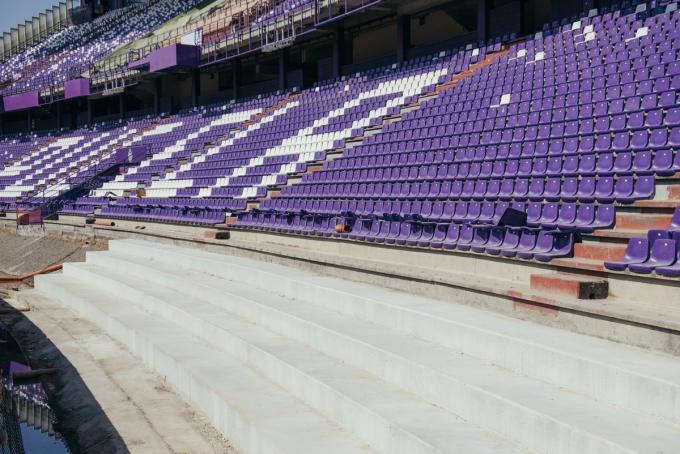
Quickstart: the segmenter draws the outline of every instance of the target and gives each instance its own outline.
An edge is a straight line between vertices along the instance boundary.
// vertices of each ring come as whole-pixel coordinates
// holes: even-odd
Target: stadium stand
[[[159,1],[126,6],[58,32],[0,65],[3,99],[39,90],[37,106],[3,111],[0,121],[0,225],[38,224],[59,235],[117,238],[106,253],[88,254],[86,264],[65,265],[63,275],[37,277],[36,288],[107,330],[178,388],[249,452],[275,452],[283,433],[302,433],[307,425],[337,443],[337,452],[448,452],[458,433],[464,452],[661,452],[680,444],[677,368],[680,322],[677,311],[680,271],[680,10],[674,1],[517,1],[414,2],[366,0]],[[260,420],[257,406],[292,409],[303,416],[282,429]],[[41,90],[61,89],[76,78],[87,88],[70,99],[46,99]],[[320,452],[326,444],[309,435],[307,451],[286,441],[284,452]],[[203,378],[226,368],[235,371],[222,384]],[[258,396],[252,403],[234,395],[232,387]],[[412,300],[381,287],[424,294]],[[172,248],[137,240],[141,237],[173,242]],[[235,429],[223,420],[242,417],[247,422]],[[379,397],[364,401],[362,385]],[[258,428],[263,445],[246,434]],[[199,359],[218,356],[214,367]],[[226,413],[216,414],[210,395]],[[453,350],[463,358],[448,364]],[[50,127],[36,129],[35,117]],[[449,300],[477,307],[463,309]]]
[[[163,146],[164,134],[139,142],[149,147],[151,158],[92,192],[93,199],[83,198],[66,208],[67,213],[93,214],[105,195],[121,197],[97,212],[102,217],[222,224],[226,213],[244,212],[247,200],[261,200],[259,207],[239,216],[238,227],[337,237],[336,224],[348,224],[353,230],[348,239],[382,243],[477,252],[544,261],[573,255],[575,235],[614,227],[618,206],[655,196],[655,177],[668,177],[680,170],[676,97],[680,67],[674,57],[678,15],[673,10],[639,19],[637,14],[585,17],[502,49],[498,45],[417,59],[397,68],[380,68],[297,93],[260,99],[256,104],[273,108],[236,132],[229,131],[256,113],[247,102],[237,104],[234,111],[214,121],[211,111],[169,118],[168,124],[181,124],[174,144]],[[468,68],[470,62],[479,67],[437,93],[340,156],[326,162],[326,154],[342,149],[346,140],[358,136]],[[499,225],[507,208],[526,213],[526,225]],[[308,163],[323,163],[323,168],[303,176],[298,184],[287,186],[287,176],[306,173]],[[5,198],[33,189],[25,180],[3,190]],[[282,187],[279,198],[267,198],[267,187]],[[211,143],[222,135],[226,138],[201,150],[200,142]],[[145,199],[135,197],[137,190],[144,188]],[[479,65],[489,55],[488,65]]]
[[[197,5],[198,0],[157,0],[148,5],[136,4],[114,11],[95,20],[61,30],[44,41],[9,59],[0,65],[0,85],[4,85],[2,89],[3,94],[18,93],[62,84],[68,80],[78,77],[89,70],[91,63],[105,56],[117,47],[121,45],[139,38],[175,16]]]

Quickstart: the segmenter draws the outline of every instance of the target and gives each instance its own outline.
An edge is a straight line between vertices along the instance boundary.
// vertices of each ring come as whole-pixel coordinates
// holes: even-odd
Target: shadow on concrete
[[[56,416],[55,428],[62,436],[73,454],[108,454],[129,452],[121,437],[74,367],[42,331],[20,312],[13,310],[12,306],[0,298],[0,320],[18,344],[32,369],[57,369],[57,373],[43,376],[41,382],[47,394],[49,403]]]

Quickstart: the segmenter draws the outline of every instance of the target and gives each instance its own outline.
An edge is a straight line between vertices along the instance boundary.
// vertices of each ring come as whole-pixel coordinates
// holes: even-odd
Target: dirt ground
[[[65,262],[84,261],[86,250],[104,250],[106,246],[99,244],[88,244],[49,237],[25,237],[4,231],[0,231],[0,275],[19,275],[39,270],[51,265]]]

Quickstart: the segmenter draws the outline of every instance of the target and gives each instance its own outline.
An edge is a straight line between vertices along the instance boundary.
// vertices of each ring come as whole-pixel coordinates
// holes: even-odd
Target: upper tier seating
[[[59,31],[45,40],[0,64],[0,85],[4,85],[2,92],[6,94],[23,92],[61,84],[68,80],[79,76],[88,69],[93,62],[109,53],[120,45],[138,39],[177,15],[195,6],[201,0],[158,0],[146,5],[134,5],[115,10],[89,22]]]

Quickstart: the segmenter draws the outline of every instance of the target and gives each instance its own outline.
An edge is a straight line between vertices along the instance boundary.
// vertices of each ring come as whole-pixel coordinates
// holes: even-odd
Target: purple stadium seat
[[[674,235],[674,239],[676,251],[675,263],[671,265],[667,265],[657,266],[654,270],[656,274],[667,277],[676,278],[680,277],[680,235]]]
[[[628,243],[624,258],[619,261],[605,261],[604,264],[605,268],[615,271],[624,271],[630,264],[638,264],[646,262],[649,257],[649,240],[646,238],[631,238]]]
[[[643,274],[648,274],[658,267],[669,267],[675,263],[677,254],[676,251],[676,241],[669,239],[658,239],[652,243],[649,257],[645,262],[628,264],[628,268],[631,272]]]

